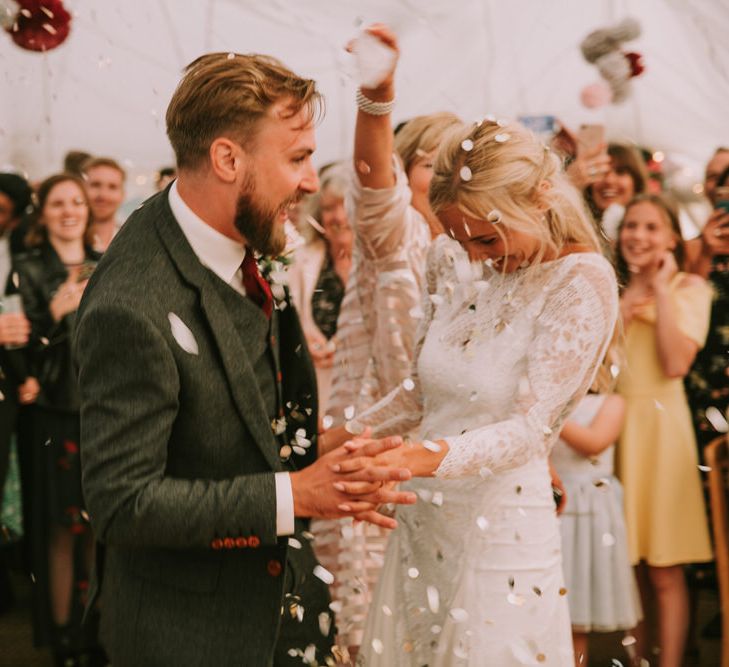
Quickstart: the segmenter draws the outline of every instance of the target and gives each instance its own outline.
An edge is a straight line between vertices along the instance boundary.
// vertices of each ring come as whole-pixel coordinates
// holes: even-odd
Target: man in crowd
[[[100,252],[105,252],[112,240],[119,230],[124,221],[119,219],[119,210],[124,200],[124,187],[126,176],[124,169],[113,159],[105,157],[98,157],[89,159],[83,166],[83,174],[86,180],[91,210],[91,223],[94,242],[94,249]]]

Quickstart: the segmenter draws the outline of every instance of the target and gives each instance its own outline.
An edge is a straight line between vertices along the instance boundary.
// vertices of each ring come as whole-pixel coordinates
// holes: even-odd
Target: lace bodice
[[[450,447],[435,476],[450,478],[477,475],[485,476],[522,465],[535,456],[546,456],[558,436],[563,421],[590,386],[615,325],[618,303],[616,280],[612,266],[598,253],[576,253],[505,275],[488,267],[474,268],[459,244],[442,235],[430,247],[426,271],[427,287],[412,376],[356,420],[360,425],[372,425],[377,437],[417,430],[423,439],[445,439]]]

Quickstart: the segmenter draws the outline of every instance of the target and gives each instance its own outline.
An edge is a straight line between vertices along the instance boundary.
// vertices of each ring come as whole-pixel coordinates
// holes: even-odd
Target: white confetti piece
[[[470,168],[465,164],[460,170],[459,174],[462,181],[467,182],[471,180],[473,176]]]
[[[443,503],[443,493],[439,491],[437,491],[433,493],[433,497],[431,501],[433,505],[441,507]]]
[[[719,409],[714,406],[709,406],[705,412],[705,416],[715,430],[720,433],[725,433],[729,432],[729,424],[726,418]]]
[[[602,541],[603,545],[607,547],[611,547],[615,545],[616,541],[615,537],[612,534],[608,533],[604,533],[602,537]]]
[[[379,655],[383,653],[384,647],[382,642],[380,639],[374,638],[371,643],[373,649],[375,653]]]
[[[474,149],[474,144],[472,140],[470,139],[466,139],[461,143],[461,147],[464,151],[469,152]]]
[[[324,636],[328,636],[330,631],[331,625],[331,615],[326,612],[321,612],[318,617],[320,633]]]
[[[199,351],[197,342],[192,332],[186,324],[174,313],[171,312],[168,315],[172,336],[181,348],[186,352],[193,355],[198,355]]]
[[[413,391],[415,387],[415,385],[414,381],[410,378],[407,378],[403,380],[402,384],[403,388],[407,391]]]
[[[301,549],[302,548],[302,544],[301,543],[298,539],[292,537],[288,537],[288,545],[293,548],[297,549]]]
[[[412,579],[416,579],[419,575],[420,574],[418,569],[414,567],[410,567],[407,572],[408,576]]]
[[[461,608],[452,608],[449,613],[450,618],[456,623],[462,623],[467,621],[469,617],[468,613],[465,609]]]
[[[439,453],[442,449],[441,445],[429,440],[424,440],[422,444],[424,448],[432,452]]]
[[[391,609],[387,605],[383,605],[382,607],[382,611],[385,616],[392,617],[393,613]]]
[[[322,425],[325,430],[328,430],[332,425],[334,420],[332,416],[328,415],[325,415],[322,419]]]
[[[292,448],[293,452],[297,454],[298,455],[302,456],[306,454],[306,449],[295,444]]]
[[[426,588],[429,610],[434,614],[438,614],[440,600],[439,599],[439,592],[434,586],[430,585]]]
[[[350,420],[352,420],[355,414],[355,407],[352,405],[345,407],[344,412],[345,419]]]
[[[334,578],[333,574],[326,569],[322,565],[318,565],[314,568],[313,573],[314,575],[328,585],[332,584],[334,582]]]
[[[480,516],[476,518],[476,522],[478,527],[481,531],[485,531],[489,528],[490,524],[489,520],[486,517]]]
[[[524,598],[522,595],[514,593],[509,593],[507,596],[507,601],[511,604],[515,606],[522,606],[524,603]]]

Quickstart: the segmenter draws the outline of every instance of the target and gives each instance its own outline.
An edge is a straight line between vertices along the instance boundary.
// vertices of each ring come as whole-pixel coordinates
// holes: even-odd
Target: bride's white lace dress
[[[589,387],[611,336],[617,313],[617,289],[613,268],[597,253],[578,253],[505,275],[485,267],[483,277],[475,275],[461,246],[443,235],[431,246],[426,273],[429,294],[412,378],[360,417],[359,422],[374,426],[376,436],[418,431],[423,439],[445,439],[451,448],[433,478],[419,478],[403,486],[419,493],[417,505],[397,508],[398,529],[393,531],[367,623],[358,664],[388,666],[492,665],[498,667],[533,664],[566,667],[573,664],[568,608],[561,570],[560,540],[547,463],[548,454],[559,433],[562,422]]]

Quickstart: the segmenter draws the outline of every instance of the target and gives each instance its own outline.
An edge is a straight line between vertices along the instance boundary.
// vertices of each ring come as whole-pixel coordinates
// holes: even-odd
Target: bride
[[[431,204],[446,230],[430,247],[426,272],[428,292],[412,377],[356,420],[350,428],[372,427],[377,437],[416,431],[421,439],[383,455],[389,462],[410,468],[416,478],[406,486],[420,495],[417,505],[397,508],[398,527],[392,534],[370,612],[358,664],[392,666],[496,665],[573,665],[567,600],[561,573],[560,539],[546,460],[563,421],[590,386],[614,328],[617,310],[617,286],[612,266],[598,253],[599,244],[577,192],[566,183],[557,158],[520,125],[487,120],[457,129],[443,144],[436,161],[430,192]],[[367,464],[357,456],[360,445],[350,444],[352,455],[341,467],[343,473]]]

